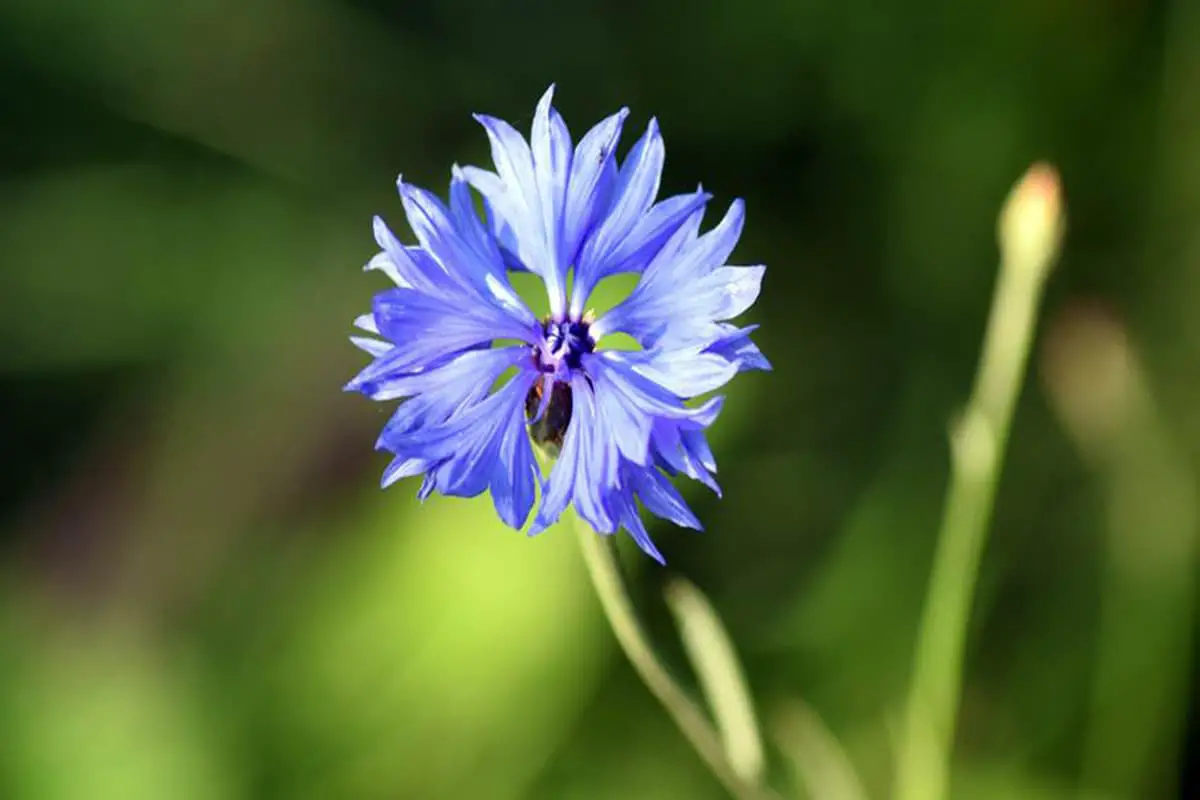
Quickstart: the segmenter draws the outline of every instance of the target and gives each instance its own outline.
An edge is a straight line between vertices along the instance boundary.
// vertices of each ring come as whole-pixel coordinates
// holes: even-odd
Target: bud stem
[[[943,800],[949,781],[951,751],[963,677],[962,667],[968,619],[1012,417],[1026,367],[1044,279],[1057,254],[1062,230],[1061,198],[1056,174],[1048,166],[1036,165],[1016,187],[1001,215],[1000,227],[1002,260],[974,388],[968,405],[951,430],[951,476],[917,640],[896,775],[895,796],[898,800]]]

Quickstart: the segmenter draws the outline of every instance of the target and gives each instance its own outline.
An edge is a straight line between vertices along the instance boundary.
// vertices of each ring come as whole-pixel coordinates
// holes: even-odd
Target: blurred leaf
[[[729,764],[741,778],[756,784],[761,781],[764,764],[763,747],[751,695],[734,646],[718,616],[708,600],[694,585],[683,579],[674,579],[667,587],[665,596],[676,621],[685,647],[721,736]]]
[[[793,771],[807,791],[807,796],[817,800],[866,800],[866,794],[843,747],[812,708],[799,701],[791,700],[775,715],[776,722],[774,726],[779,744],[791,764]]]

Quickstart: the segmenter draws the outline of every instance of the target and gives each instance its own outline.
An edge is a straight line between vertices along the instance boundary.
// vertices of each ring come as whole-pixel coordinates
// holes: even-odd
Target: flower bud
[[[1018,270],[1035,279],[1043,278],[1057,256],[1065,227],[1065,219],[1060,177],[1054,167],[1045,163],[1037,163],[1029,169],[1010,193],[999,218],[999,240],[1004,259],[1009,269]]]

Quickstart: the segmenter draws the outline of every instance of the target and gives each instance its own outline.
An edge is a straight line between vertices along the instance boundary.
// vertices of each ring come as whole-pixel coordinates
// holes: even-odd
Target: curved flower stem
[[[778,800],[778,796],[769,790],[747,783],[732,768],[724,752],[721,738],[704,713],[670,674],[657,657],[639,621],[621,575],[615,551],[609,538],[597,534],[576,518],[575,522],[576,532],[589,574],[609,623],[619,643],[635,670],[647,687],[659,700],[715,776],[737,800]]]
[[[1036,165],[1017,186],[1002,213],[1000,225],[1002,260],[971,400],[951,431],[951,478],[919,629],[896,775],[895,795],[898,800],[941,800],[947,795],[951,751],[962,684],[963,653],[974,591],[1013,414],[1028,359],[1043,284],[1059,248],[1062,225],[1058,178],[1051,168]]]

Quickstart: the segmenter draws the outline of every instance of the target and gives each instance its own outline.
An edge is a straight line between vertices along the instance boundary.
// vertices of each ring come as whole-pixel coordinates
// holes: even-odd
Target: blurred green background
[[[686,489],[708,532],[653,528],[670,569],[632,558],[636,595],[669,661],[684,663],[659,590],[669,574],[685,574],[711,597],[740,648],[768,733],[776,783],[790,786],[789,761],[811,756],[786,711],[802,701],[841,739],[872,796],[886,796],[914,636],[948,472],[947,426],[968,393],[996,270],[995,217],[1009,188],[1034,159],[1050,159],[1062,172],[1070,217],[1065,256],[1050,281],[1036,351],[1019,407],[971,627],[952,790],[957,798],[1145,798],[1200,796],[1195,624],[1195,469],[1200,446],[1200,5],[1188,0],[1035,0],[974,4],[940,0],[698,0],[354,0],[184,0],[0,0],[0,455],[0,798],[48,800],[239,800],[253,798],[719,798],[723,793],[627,666],[601,616],[568,529],[530,539],[501,527],[487,499],[415,501],[416,482],[376,489],[385,458],[370,449],[387,409],[340,390],[365,360],[345,339],[382,279],[359,271],[373,252],[372,213],[405,231],[394,175],[444,191],[451,163],[486,163],[486,138],[469,113],[487,111],[527,129],[536,99],[550,81],[575,136],[624,103],[634,110],[626,140],[657,114],[668,145],[664,191],[688,191],[701,180],[720,205],[744,195],[749,219],[735,261],[770,265],[753,320],[776,372],[740,377],[713,436],[726,497]]]

